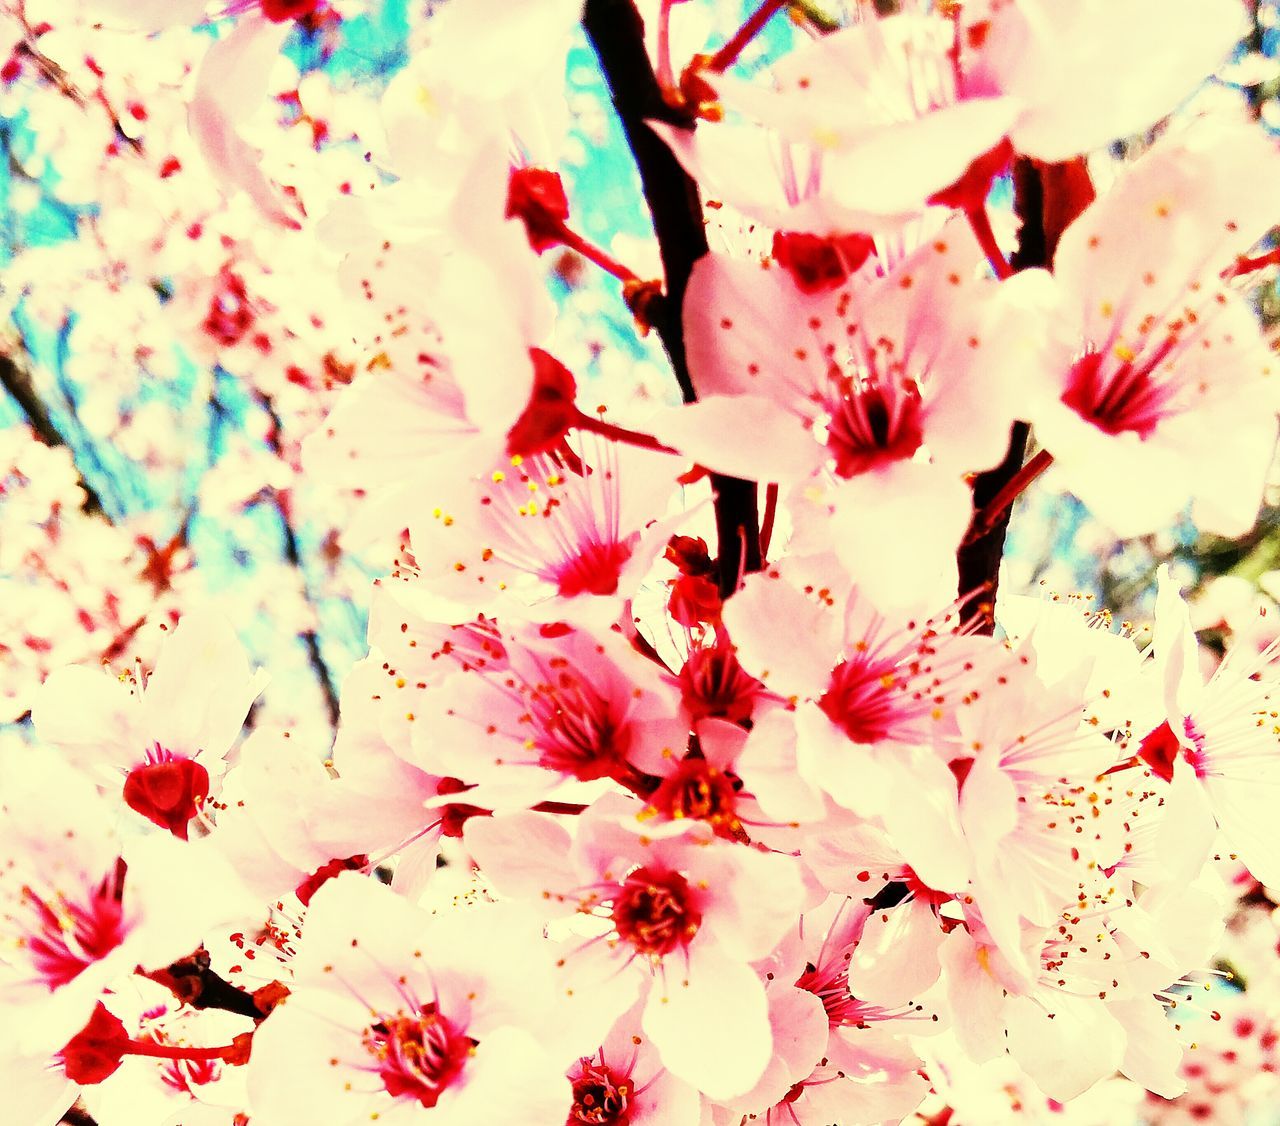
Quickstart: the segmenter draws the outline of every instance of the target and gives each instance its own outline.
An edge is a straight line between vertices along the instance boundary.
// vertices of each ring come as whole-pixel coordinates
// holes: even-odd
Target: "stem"
[[[1014,271],[1006,259],[997,242],[985,205],[964,212],[968,221],[997,278],[1005,280],[1013,275]]]
[[[663,444],[651,435],[621,427],[578,411],[573,425],[578,429],[598,434],[611,440],[639,448],[670,454],[677,454],[676,450]]]
[[[1229,279],[1264,269],[1270,266],[1280,264],[1280,247],[1255,257],[1240,256],[1234,265],[1223,271],[1222,275],[1224,279]]]
[[[671,61],[670,44],[670,23],[671,9],[677,0],[661,0],[656,46],[657,58],[656,80],[663,90],[674,90],[677,86]]]
[[[123,1054],[156,1058],[194,1061],[215,1060],[224,1061],[239,1051],[235,1045],[202,1048],[160,1044],[153,1042],[130,1039],[128,1049]]]
[[[559,233],[563,245],[586,258],[617,279],[624,282],[639,281],[638,275],[606,253],[563,224]]]
[[[771,483],[766,486],[765,503],[765,508],[760,531],[760,549],[762,566],[766,563],[775,523],[779,497],[779,484]]]
[[[975,514],[965,541],[966,544],[974,542],[990,532],[998,520],[1002,518],[1017,497],[1053,463],[1053,456],[1048,450],[1042,449],[1022,466],[1001,488],[994,497]]]
[[[714,73],[722,73],[737,60],[742,51],[763,28],[776,13],[786,6],[787,0],[763,0],[758,9],[747,18],[738,30],[712,57],[705,68]]]
[[[697,189],[664,142],[648,127],[647,120],[659,120],[687,128],[688,120],[666,103],[645,48],[643,22],[632,0],[587,0],[582,23],[611,91],[613,104],[631,148],[654,226],[665,274],[665,297],[655,298],[648,308],[649,319],[666,352],[685,403],[697,398],[689,370],[683,333],[682,310],[693,263],[709,251]],[[718,564],[721,593],[727,595],[736,589],[741,570],[758,570],[760,565],[756,483],[713,473],[718,547]]]
[[[331,728],[337,729],[340,713],[339,695],[331,672],[324,658],[318,634],[314,629],[306,629],[300,635],[307,655],[308,661],[325,701],[326,711]],[[269,490],[271,502],[280,520],[284,557],[298,576],[304,598],[310,606],[312,595],[302,560],[298,539],[284,499],[279,491],[273,488]],[[271,427],[267,436],[268,445],[277,457],[283,456],[282,420],[269,396],[260,393],[256,398],[270,419]]]

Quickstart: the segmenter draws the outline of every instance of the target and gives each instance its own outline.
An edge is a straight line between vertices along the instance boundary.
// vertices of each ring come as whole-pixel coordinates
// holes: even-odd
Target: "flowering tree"
[[[483,1126],[857,1126],[878,1123],[1234,1121],[1278,1099],[1280,681],[1270,497],[1280,374],[1269,331],[1280,152],[1268,133],[1265,6],[1230,0],[714,4],[707,0],[456,0],[416,7],[345,0],[6,0],[3,108],[8,155],[0,448],[0,840],[0,1088],[14,1123],[118,1126]],[[1113,608],[1036,589],[1031,538],[1070,513],[1076,564],[1113,577],[1123,552],[1143,577]]]

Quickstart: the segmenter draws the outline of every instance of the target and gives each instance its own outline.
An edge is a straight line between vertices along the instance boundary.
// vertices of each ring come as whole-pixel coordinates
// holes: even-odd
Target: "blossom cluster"
[[[0,430],[0,564],[31,568],[71,624],[3,617],[0,700],[27,725],[0,743],[0,1085],[16,1122],[53,1126],[77,1099],[101,1126],[350,1126],[372,1122],[439,1126],[858,1126],[886,1122],[1233,1121],[1279,1089],[1280,983],[1272,893],[1280,887],[1280,643],[1251,606],[1210,668],[1176,567],[1160,567],[1149,625],[1117,621],[1082,597],[1027,596],[998,581],[1011,504],[1044,472],[1119,537],[1156,534],[1183,518],[1227,538],[1252,530],[1273,464],[1279,359],[1248,297],[1280,199],[1280,148],[1236,106],[1190,102],[1242,37],[1238,0],[991,0],[856,8],[845,23],[768,0],[716,43],[683,49],[700,4],[620,0],[451,0],[415,26],[409,59],[363,116],[315,81],[281,98],[272,70],[287,44],[336,36],[359,6],[311,0],[80,0],[8,11],[6,84],[44,91],[38,137],[90,123],[106,140],[78,187],[108,195],[89,226],[154,285],[75,324],[115,343],[86,362],[147,364],[175,346],[239,380],[270,424],[268,469],[242,464],[203,499],[232,508],[269,495],[298,572],[294,490],[323,498],[333,549],[370,560],[368,648],[333,691],[333,737],[259,704],[271,688],[224,614],[194,597],[184,536],[163,545],[98,517],[68,451]],[[590,193],[566,188],[565,53],[582,28],[611,87],[656,226],[640,273],[582,233]],[[660,344],[673,376],[667,397],[639,377],[589,382],[556,288],[569,268],[601,272],[614,313]],[[58,318],[58,248],[35,248],[13,265],[26,316]],[[738,63],[786,8],[790,34],[753,74]]]

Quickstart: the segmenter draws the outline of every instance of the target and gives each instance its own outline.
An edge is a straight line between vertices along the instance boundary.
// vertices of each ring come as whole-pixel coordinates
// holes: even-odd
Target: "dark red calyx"
[[[555,450],[562,441],[567,431],[577,421],[579,414],[576,404],[576,380],[570,371],[550,354],[538,348],[531,348],[529,352],[533,367],[533,385],[527,406],[507,434],[507,453],[512,456],[526,457]]]
[[[511,168],[505,214],[507,219],[518,218],[524,223],[530,246],[539,254],[562,243],[570,209],[561,177],[554,171],[536,167]]]
[[[209,793],[209,774],[202,765],[190,759],[178,757],[169,757],[134,768],[126,778],[123,790],[124,802],[133,810],[183,840],[188,839],[189,823],[198,813]]]
[[[445,805],[439,808],[442,835],[461,840],[466,822],[475,816],[491,816],[492,812],[486,808],[459,802]],[[453,777],[443,777],[437,785],[437,795],[461,794],[474,788],[474,784],[469,784]]]
[[[870,237],[862,234],[819,236],[802,232],[778,231],[773,236],[772,255],[777,264],[789,273],[798,288],[807,295],[838,289],[874,252],[874,242]]]
[[[99,1001],[86,1026],[70,1040],[58,1054],[58,1058],[63,1065],[68,1078],[77,1083],[87,1085],[100,1083],[117,1070],[131,1045],[131,1040],[122,1022]]]
[[[1184,749],[1169,723],[1165,721],[1145,736],[1140,742],[1137,754],[1139,759],[1148,765],[1154,774],[1167,782],[1172,782],[1175,764]]]
[[[953,184],[930,197],[928,201],[932,205],[948,207],[965,212],[976,211],[984,206],[994,180],[1008,172],[1014,156],[1014,149],[1009,139],[1004,139],[991,149],[974,159],[965,171]]]
[[[303,906],[308,906],[315,893],[326,883],[344,871],[362,871],[368,864],[368,856],[364,854],[357,854],[343,859],[333,859],[321,866],[299,884],[295,890],[295,894]]]

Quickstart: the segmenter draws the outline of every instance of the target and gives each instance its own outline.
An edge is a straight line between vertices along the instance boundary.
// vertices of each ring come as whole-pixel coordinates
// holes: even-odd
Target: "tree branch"
[[[74,448],[55,424],[45,404],[36,392],[29,372],[22,368],[11,355],[0,353],[0,384],[22,411],[28,424],[46,446],[66,448],[74,454]],[[91,515],[106,516],[100,495],[84,478],[77,468],[78,483],[85,496],[83,510]]]
[[[1012,504],[988,520],[984,515],[1022,470],[1031,429],[1024,422],[1012,425],[1007,453],[998,466],[975,477],[973,484],[973,519],[957,556],[959,578],[958,593],[967,599],[962,609],[963,621],[981,620],[980,631],[994,633],[994,606]],[[1015,210],[1022,222],[1018,248],[1010,261],[1014,272],[1051,265],[1060,235],[1093,199],[1094,193],[1085,162],[1079,159],[1059,164],[1045,164],[1021,157],[1014,166]]]
[[[300,634],[311,668],[324,697],[328,719],[332,728],[337,729],[340,713],[339,695],[332,673],[325,660],[317,631],[308,628]],[[310,606],[313,601],[296,534],[285,499],[277,489],[269,488],[270,500],[280,520],[284,556],[299,578],[304,598]],[[268,446],[278,458],[283,452],[281,437],[283,423],[269,396],[260,393],[254,396],[267,414],[271,424],[267,437]]]
[[[692,266],[709,251],[697,188],[662,140],[645,124],[650,118],[687,128],[692,123],[665,102],[644,44],[644,24],[632,0],[587,0],[582,23],[610,88],[613,104],[632,151],[657,238],[665,276],[665,295],[650,306],[650,320],[664,348],[686,404],[695,401],[696,393],[688,367],[682,324],[682,310]],[[712,473],[719,552],[717,563],[721,593],[726,597],[735,590],[742,573],[760,569],[759,524],[756,483]]]

